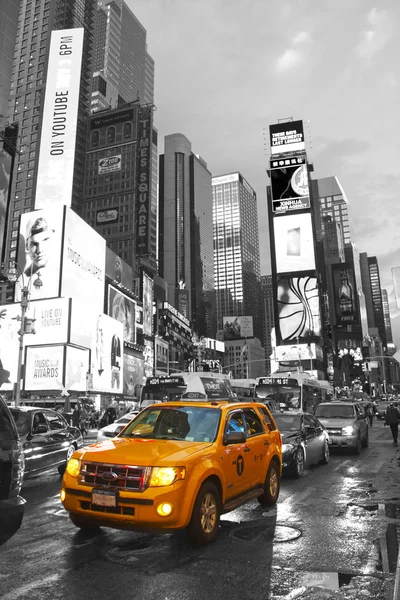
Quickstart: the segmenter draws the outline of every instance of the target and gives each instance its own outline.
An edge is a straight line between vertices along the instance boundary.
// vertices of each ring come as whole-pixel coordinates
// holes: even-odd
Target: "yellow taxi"
[[[264,404],[252,402],[236,402],[229,400],[208,400],[206,395],[188,394],[190,398],[183,396],[180,400],[152,405],[140,412],[115,438],[83,448],[75,452],[69,461],[62,481],[61,500],[75,526],[82,529],[92,530],[103,526],[120,529],[144,529],[156,531],[168,531],[185,528],[190,540],[199,544],[206,544],[214,540],[218,532],[220,516],[255,498],[263,505],[274,505],[278,500],[282,467],[282,446],[281,437],[271,414]]]

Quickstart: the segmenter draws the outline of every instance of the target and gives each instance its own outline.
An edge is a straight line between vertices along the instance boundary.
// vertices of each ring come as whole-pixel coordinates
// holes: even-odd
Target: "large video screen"
[[[153,333],[153,306],[154,284],[152,279],[143,272],[143,334],[150,337]]]
[[[234,340],[243,339],[249,337],[253,337],[253,316],[233,316],[231,317],[223,317],[223,336],[224,340]]]
[[[270,145],[271,155],[279,154],[289,152],[305,151],[303,120],[298,120],[296,121],[284,122],[270,125],[269,129],[270,135]]]
[[[106,246],[106,264],[105,271],[107,276],[111,279],[120,284],[132,292],[133,286],[133,280],[132,267],[124,261],[115,253]]]
[[[278,343],[283,342],[292,342],[303,343],[312,340],[309,338],[320,336],[321,332],[321,324],[318,283],[316,277],[311,277],[307,276],[301,277],[294,276],[292,277],[278,277],[277,284],[277,298],[279,338]]]
[[[123,392],[125,396],[134,396],[138,391],[137,386],[143,385],[144,369],[144,361],[140,358],[124,352],[124,377]]]
[[[93,376],[93,390],[97,392],[123,393],[123,325],[120,321],[116,320],[105,314],[98,314],[96,321],[96,329],[93,338],[93,342],[91,358],[91,372]]]
[[[62,390],[63,386],[64,352],[65,346],[61,345],[57,346],[48,346],[28,347],[26,353],[25,376],[25,382],[24,389],[28,391],[53,390]]]
[[[136,340],[135,310],[136,304],[134,301],[114,287],[110,285],[108,289],[108,314],[110,316],[123,324],[124,332],[124,341],[128,343],[134,344]]]
[[[277,213],[282,212],[305,209],[310,207],[309,187],[307,165],[304,158],[282,160],[278,161],[271,161],[271,168],[270,172],[272,200],[272,210]],[[280,166],[272,168],[272,165],[277,163]],[[281,163],[290,163],[287,165],[281,165]],[[303,164],[297,164],[300,160]]]
[[[309,212],[295,215],[283,215],[273,219],[276,262],[276,271],[279,273],[285,273],[307,271],[316,269],[315,258],[314,238],[313,235],[311,215]]]
[[[336,319],[337,324],[341,325],[358,322],[358,296],[355,282],[353,265],[349,262],[332,265],[333,290],[334,294]]]

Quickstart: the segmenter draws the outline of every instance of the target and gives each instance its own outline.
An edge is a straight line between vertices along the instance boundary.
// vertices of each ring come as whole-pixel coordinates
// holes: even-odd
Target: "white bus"
[[[210,372],[182,372],[167,376],[147,377],[142,389],[140,407],[142,408],[156,402],[160,402],[171,401],[181,397],[184,394],[191,394],[195,395],[199,398],[229,399],[234,397],[231,385],[231,381],[228,376],[223,374]]]
[[[263,402],[270,402],[284,409],[298,409],[303,411],[312,413],[317,405],[322,402],[332,401],[334,392],[332,385],[327,380],[318,380],[310,378],[307,373],[284,372],[271,374],[269,377],[262,377],[257,379],[254,391],[254,399]]]
[[[239,397],[246,398],[246,400],[253,399],[254,395],[254,390],[256,383],[256,379],[246,378],[248,379],[231,379],[231,386],[234,393]]]

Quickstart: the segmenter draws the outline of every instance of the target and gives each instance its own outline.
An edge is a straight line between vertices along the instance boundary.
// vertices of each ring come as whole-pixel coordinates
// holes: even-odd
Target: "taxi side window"
[[[265,433],[261,420],[257,414],[254,409],[247,408],[243,410],[246,420],[247,436],[249,437],[263,433]]]
[[[226,430],[226,434],[228,434],[232,432],[245,432],[245,429],[243,415],[241,411],[237,411],[229,416],[227,425]]]
[[[262,419],[270,432],[276,429],[276,427],[272,420],[270,415],[267,409],[263,408],[259,408],[259,412],[261,413],[262,417]]]

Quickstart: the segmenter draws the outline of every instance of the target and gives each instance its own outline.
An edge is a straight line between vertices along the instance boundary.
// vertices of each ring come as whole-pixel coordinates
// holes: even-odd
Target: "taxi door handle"
[[[246,446],[244,450],[244,452],[250,452],[251,449],[249,449],[251,448]]]
[[[267,440],[265,440],[264,442],[264,446],[265,444],[266,446],[270,444],[271,443]]]

